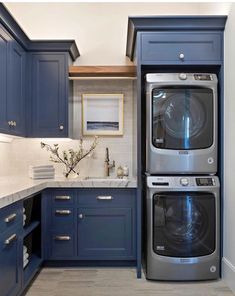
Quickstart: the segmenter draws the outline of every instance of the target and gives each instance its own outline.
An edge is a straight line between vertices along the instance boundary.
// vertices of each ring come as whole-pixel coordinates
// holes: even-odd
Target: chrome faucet
[[[108,177],[110,174],[110,169],[114,168],[115,166],[115,161],[112,162],[114,163],[110,163],[109,156],[109,149],[106,147],[105,159],[104,164],[104,173],[105,177]]]

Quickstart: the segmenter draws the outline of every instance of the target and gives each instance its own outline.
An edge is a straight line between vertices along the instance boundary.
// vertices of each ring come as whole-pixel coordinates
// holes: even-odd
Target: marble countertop
[[[26,197],[41,191],[42,190],[48,188],[137,188],[137,183],[136,179],[132,178],[128,179],[114,179],[110,178],[104,179],[69,179],[62,178],[48,179],[34,180],[27,177],[20,177],[17,176],[13,177],[0,177],[0,208],[2,208],[13,203],[25,198]]]

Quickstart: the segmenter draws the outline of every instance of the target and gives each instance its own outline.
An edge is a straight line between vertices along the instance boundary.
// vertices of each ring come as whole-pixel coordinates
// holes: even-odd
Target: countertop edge
[[[52,179],[50,180],[46,179],[38,180],[34,180],[27,178],[18,178],[19,183],[25,181],[25,186],[21,184],[21,188],[15,190],[15,191],[7,193],[0,195],[0,209],[19,201],[30,196],[38,193],[45,189],[50,188],[72,188],[70,189],[79,188],[118,188],[116,189],[125,188],[137,188],[137,181],[133,178],[128,180],[124,180],[118,181],[107,180],[100,182],[89,180],[60,180]],[[10,182],[8,178],[4,186],[12,188],[18,182]],[[3,178],[0,178],[3,184],[4,182]],[[33,184],[26,184],[30,182]],[[35,182],[35,184],[32,183]]]

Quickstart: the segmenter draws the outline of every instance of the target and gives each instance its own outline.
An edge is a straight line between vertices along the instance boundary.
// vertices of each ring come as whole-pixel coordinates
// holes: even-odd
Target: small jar
[[[123,169],[123,176],[128,177],[129,175],[129,168],[126,166],[124,166]]]
[[[117,177],[119,178],[123,178],[123,174],[124,174],[122,166],[119,166],[117,169]]]

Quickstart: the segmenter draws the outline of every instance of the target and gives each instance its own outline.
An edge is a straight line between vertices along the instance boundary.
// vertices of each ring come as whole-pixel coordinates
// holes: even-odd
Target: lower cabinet
[[[111,208],[109,207],[105,208],[102,207],[98,208],[80,208],[78,215],[78,255],[79,259],[108,260],[119,260],[134,259],[135,253],[133,247],[133,229],[134,231],[133,222],[133,212],[132,208]]]
[[[0,209],[0,296],[12,296],[21,295],[28,285],[40,267],[42,262],[41,253],[41,201],[40,194],[32,196],[23,200]]]
[[[48,190],[44,193],[43,200],[43,248],[44,259],[49,260],[86,260],[95,261],[107,260],[112,261],[117,260],[136,261],[136,208],[135,189],[105,189],[80,189],[66,190],[64,189]]]
[[[13,229],[5,233],[0,236],[0,269],[1,273],[0,280],[0,294],[4,296],[17,295],[21,287],[21,279],[20,258],[22,258],[20,251],[20,243],[18,235],[19,230]]]

